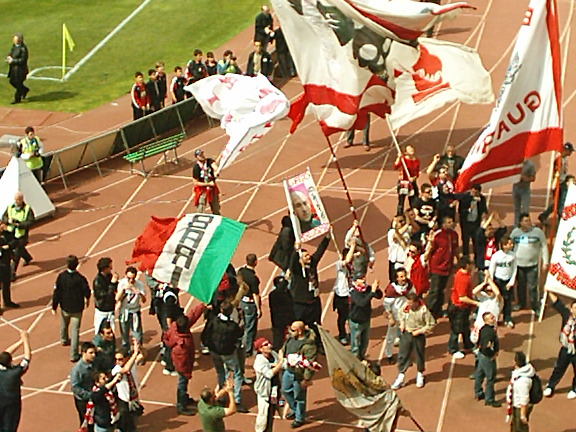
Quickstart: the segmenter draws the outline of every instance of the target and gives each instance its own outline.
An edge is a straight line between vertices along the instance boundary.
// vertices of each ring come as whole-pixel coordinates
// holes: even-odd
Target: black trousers
[[[20,422],[21,414],[21,410],[22,406],[20,401],[14,403],[4,404],[0,402],[0,431],[5,432],[16,432],[18,428]]]
[[[567,349],[564,347],[562,347],[559,352],[553,371],[547,385],[547,387],[554,389],[564,375],[569,365],[572,365],[574,375],[572,381],[572,385],[571,390],[576,391],[576,354],[569,354]]]
[[[12,303],[10,287],[11,283],[11,268],[3,265],[0,265],[0,284],[2,293],[2,297],[3,305],[5,306]]]
[[[321,301],[319,297],[316,297],[314,301],[310,303],[302,303],[294,302],[294,306],[295,320],[304,322],[307,326],[313,330],[316,336],[316,344],[320,346],[321,344],[321,340],[317,325],[321,324],[321,316],[322,312]]]
[[[333,310],[337,311],[337,316],[338,338],[340,339],[347,338],[346,322],[347,322],[349,314],[349,297],[342,297],[335,294],[333,301]]]
[[[475,246],[476,242],[475,237],[475,233],[478,229],[480,225],[479,221],[475,222],[461,221],[460,224],[461,228],[462,240],[462,254],[468,256],[469,254],[469,244],[471,239],[473,246],[473,251],[475,250]]]
[[[24,80],[18,79],[20,78],[16,79],[11,77],[9,83],[15,88],[14,101],[18,103],[23,99],[29,90],[29,88],[24,85]]]
[[[32,257],[28,251],[27,252],[26,246],[28,243],[28,236],[17,239],[17,245],[14,251],[14,255],[12,265],[12,271],[15,276],[19,263],[22,258],[26,262],[32,261]]]
[[[430,276],[430,289],[428,295],[426,299],[426,303],[428,308],[435,318],[441,317],[445,296],[445,291],[449,276],[450,275],[442,275],[431,273]]]

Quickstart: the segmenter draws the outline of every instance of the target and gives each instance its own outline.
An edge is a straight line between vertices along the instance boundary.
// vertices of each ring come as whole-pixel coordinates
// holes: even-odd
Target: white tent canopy
[[[0,179],[0,216],[3,215],[7,207],[14,202],[14,194],[19,190],[23,193],[25,202],[30,205],[37,219],[50,215],[55,214],[55,207],[38,181],[26,165],[25,161],[19,158],[12,157],[4,173]]]

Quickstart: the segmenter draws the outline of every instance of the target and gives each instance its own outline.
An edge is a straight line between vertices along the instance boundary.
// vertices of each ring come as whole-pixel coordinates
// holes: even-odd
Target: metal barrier
[[[120,128],[88,139],[56,151],[46,153],[43,157],[44,161],[44,181],[51,181],[59,178],[67,190],[66,175],[79,170],[95,166],[101,176],[100,163],[111,158],[127,153],[135,146],[181,132],[187,133],[186,126],[196,119],[206,118],[205,114],[194,98],[190,98],[178,103],[170,105],[159,111],[127,124]],[[209,118],[206,122],[206,128],[213,126]]]

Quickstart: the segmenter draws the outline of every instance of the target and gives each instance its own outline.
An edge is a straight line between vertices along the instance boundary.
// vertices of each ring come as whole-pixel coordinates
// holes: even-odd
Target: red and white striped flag
[[[293,122],[291,132],[295,130],[307,111],[313,113],[319,121],[325,135],[348,129],[363,129],[367,113],[371,112],[382,117],[389,113],[394,102],[394,80],[401,72],[412,67],[419,57],[417,38],[440,20],[452,17],[462,9],[472,7],[466,3],[462,2],[442,6],[431,3],[399,0],[271,0],[280,22],[304,88],[304,93],[291,107],[289,115]],[[397,73],[398,61],[394,57],[398,47],[405,47],[412,51],[413,62],[402,66],[402,71]]]
[[[515,182],[519,177],[524,159],[548,151],[560,151],[563,142],[560,59],[556,0],[532,0],[527,11],[517,38],[508,69],[489,123],[470,150],[457,180],[456,187],[458,191],[468,190],[473,183],[488,184],[492,185]]]

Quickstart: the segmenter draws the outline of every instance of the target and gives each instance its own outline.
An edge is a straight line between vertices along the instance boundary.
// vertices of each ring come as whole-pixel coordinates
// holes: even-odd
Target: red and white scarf
[[[563,347],[567,348],[568,354],[572,355],[576,354],[576,345],[575,341],[576,335],[576,318],[570,316],[563,328],[560,334],[560,341]]]
[[[112,390],[106,389],[105,390],[105,386],[101,391],[105,391],[104,395],[107,400],[109,404],[110,408],[111,423],[113,424],[118,421],[119,417],[119,411],[115,396]],[[94,412],[95,408],[93,400],[89,400],[86,405],[86,411],[84,416],[84,420],[78,432],[87,432],[89,428],[87,427],[94,424]],[[95,392],[99,390],[98,386],[94,385],[91,391]]]

